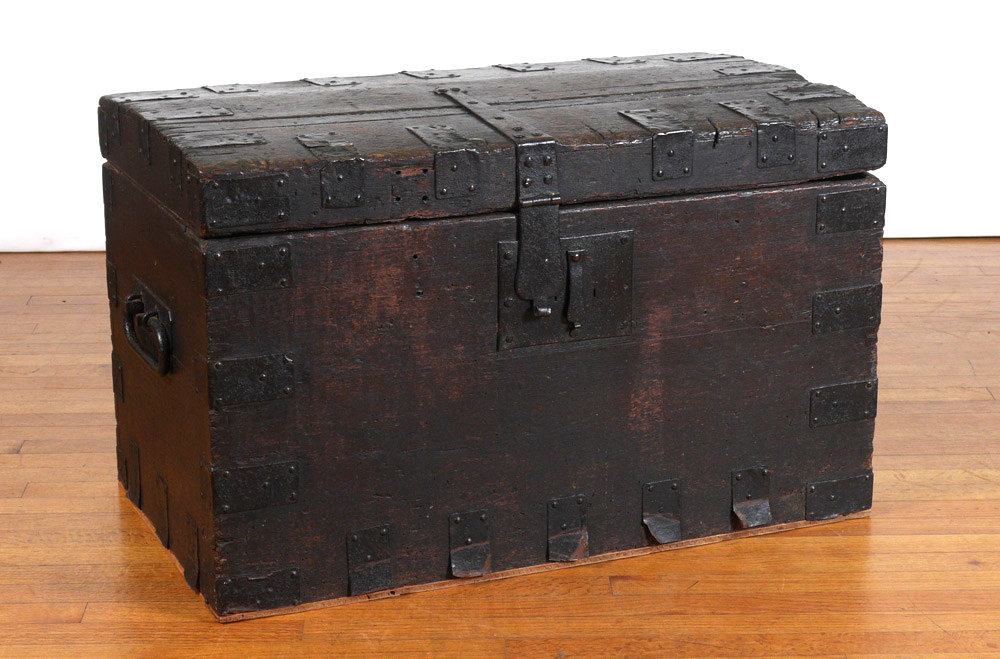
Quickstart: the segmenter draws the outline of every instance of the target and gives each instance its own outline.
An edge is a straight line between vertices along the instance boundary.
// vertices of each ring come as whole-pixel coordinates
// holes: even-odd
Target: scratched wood
[[[106,306],[78,314],[67,309],[105,290],[103,254],[0,255],[0,337],[0,393],[31,391],[48,404],[40,407],[23,397],[0,414],[0,478],[0,657],[196,656],[603,657],[799,657],[803,656],[968,657],[1000,654],[1000,405],[1000,310],[990,302],[1000,299],[1000,240],[887,241],[883,274],[886,292],[880,350],[881,390],[892,395],[880,409],[875,442],[876,501],[870,517],[772,535],[268,619],[221,626],[187,585],[153,533],[117,489],[108,335],[78,351],[18,352],[42,330],[53,333],[53,345],[73,340],[76,319],[96,325],[106,322]],[[37,291],[67,303],[28,304]],[[67,293],[49,288],[53,280],[65,281]],[[73,411],[82,402],[94,411]]]

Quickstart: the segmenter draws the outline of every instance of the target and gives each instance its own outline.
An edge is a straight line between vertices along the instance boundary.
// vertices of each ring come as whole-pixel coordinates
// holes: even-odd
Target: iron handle
[[[124,331],[127,339],[132,348],[161,376],[166,374],[169,368],[171,349],[171,344],[169,334],[165,325],[160,319],[158,309],[146,312],[143,297],[140,293],[135,293],[126,298],[124,325]],[[140,336],[139,330],[151,338],[152,347],[148,347]]]

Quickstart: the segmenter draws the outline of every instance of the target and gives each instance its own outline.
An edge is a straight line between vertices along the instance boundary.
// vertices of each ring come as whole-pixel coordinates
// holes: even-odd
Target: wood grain
[[[273,618],[221,626],[186,585],[165,550],[116,486],[113,413],[102,254],[0,255],[0,657],[118,656],[663,657],[949,657],[1000,655],[1000,294],[1000,240],[886,241],[885,304],[879,354],[882,400],[875,440],[876,499],[871,517],[712,545]]]

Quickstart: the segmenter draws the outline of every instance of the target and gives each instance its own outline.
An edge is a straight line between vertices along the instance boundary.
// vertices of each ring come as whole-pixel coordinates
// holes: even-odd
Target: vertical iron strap
[[[469,95],[467,91],[457,87],[437,89],[437,93],[448,98],[515,144],[517,164],[516,169],[518,216],[518,262],[515,280],[515,291],[522,299],[531,300],[535,316],[552,316],[555,300],[565,289],[564,262],[559,240],[559,192],[556,141],[551,136],[519,119]]]

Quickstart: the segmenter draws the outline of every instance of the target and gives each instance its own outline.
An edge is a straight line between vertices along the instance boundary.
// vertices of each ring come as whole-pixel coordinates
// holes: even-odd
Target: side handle
[[[133,293],[126,298],[125,305],[124,330],[127,339],[132,348],[161,376],[168,372],[170,363],[171,347],[169,328],[169,312],[164,312],[156,303],[148,304],[143,293]],[[163,312],[167,317],[161,318]]]

